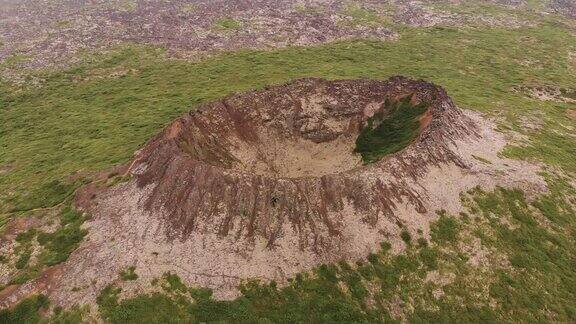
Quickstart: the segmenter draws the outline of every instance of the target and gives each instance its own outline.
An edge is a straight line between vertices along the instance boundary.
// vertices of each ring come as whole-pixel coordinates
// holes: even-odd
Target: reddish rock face
[[[416,205],[419,212],[425,212],[419,196],[399,179],[417,176],[429,164],[452,161],[458,163],[458,158],[445,146],[455,137],[474,132],[474,126],[466,124],[444,90],[430,83],[395,77],[387,81],[329,81],[318,79],[305,79],[259,91],[230,96],[220,101],[204,105],[176,120],[150,142],[136,155],[130,169],[140,188],[154,183],[154,189],[146,199],[145,208],[162,216],[169,225],[168,237],[184,239],[202,232],[251,240],[255,236],[264,237],[271,249],[288,225],[298,234],[300,247],[327,252],[333,249],[330,237],[340,235],[342,221],[333,217],[350,204],[366,223],[375,224],[379,217],[393,217],[394,201],[407,200]],[[428,111],[422,116],[420,133],[409,147],[370,165],[363,165],[359,155],[353,152],[356,138],[366,120],[377,112],[387,113],[386,101],[396,101],[410,95],[414,104],[425,102],[429,104]],[[397,175],[390,181],[382,181],[380,171]]]

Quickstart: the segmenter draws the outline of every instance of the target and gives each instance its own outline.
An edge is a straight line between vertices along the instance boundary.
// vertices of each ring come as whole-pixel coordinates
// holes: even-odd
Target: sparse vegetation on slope
[[[76,248],[79,243],[87,233],[87,230],[81,228],[81,226],[85,220],[83,215],[71,207],[66,207],[61,214],[61,225],[56,231],[49,233],[39,232],[37,240],[45,249],[40,257],[41,262],[47,265],[52,265],[60,263],[66,260],[72,251]]]
[[[47,297],[42,295],[37,295],[22,301],[12,309],[8,309],[0,310],[0,323],[26,324],[31,323],[38,323],[41,319],[39,312],[40,309],[45,308],[49,305],[49,301]]]
[[[86,219],[82,214],[69,205],[66,205],[60,213],[60,224],[53,232],[46,232],[32,228],[28,231],[19,233],[16,239],[18,245],[15,250],[19,252],[18,258],[15,264],[16,269],[21,270],[12,278],[11,283],[20,284],[37,277],[46,266],[51,266],[66,261],[71,253],[78,245],[87,233],[87,230],[80,228]],[[33,264],[29,262],[32,254],[34,240],[39,244],[39,253]]]
[[[196,322],[313,322],[322,323],[345,322],[394,322],[403,318],[411,322],[511,322],[550,321],[570,322],[576,320],[574,305],[576,286],[576,275],[573,270],[574,257],[569,254],[575,246],[573,224],[564,229],[555,224],[549,229],[537,224],[542,217],[558,220],[575,216],[574,211],[562,197],[575,192],[554,186],[554,193],[543,197],[530,205],[519,190],[498,189],[487,193],[477,188],[462,196],[471,217],[459,219],[442,212],[431,228],[432,242],[420,237],[419,244],[407,244],[406,255],[393,255],[389,253],[390,245],[384,241],[381,251],[368,257],[368,262],[358,261],[355,265],[345,262],[320,266],[311,272],[299,274],[285,288],[280,288],[273,282],[268,284],[253,281],[241,286],[242,296],[232,301],[215,301],[207,289],[186,288],[174,274],[167,274],[157,283],[164,287],[164,292],[118,300],[119,289],[111,286],[104,290],[99,298],[100,310],[107,321],[114,323],[133,321],[163,322],[171,313],[177,320]],[[549,204],[552,199],[565,209],[549,210],[543,206]],[[542,295],[542,289],[556,293]]]
[[[241,27],[241,23],[238,21],[230,17],[223,17],[225,18],[218,19],[215,23],[216,28],[223,31],[230,31],[238,29]]]
[[[43,295],[34,295],[21,301],[11,309],[6,309],[0,310],[0,323],[13,324],[33,324],[37,323],[50,324],[78,324],[83,323],[83,319],[88,310],[87,307],[73,307],[69,310],[65,311],[58,307],[54,308],[54,314],[48,318],[41,316],[41,312],[47,311],[50,304],[49,299]]]
[[[139,277],[138,276],[135,271],[135,267],[133,266],[132,266],[120,272],[120,278],[125,281],[131,280],[135,280]]]
[[[550,320],[551,316],[562,323],[576,320],[573,303],[575,299],[576,275],[573,270],[574,257],[571,252],[576,248],[573,199],[576,193],[563,178],[550,178],[551,193],[528,203],[521,191],[499,188],[489,193],[477,188],[462,195],[462,201],[467,210],[464,216],[456,217],[440,210],[438,220],[431,225],[430,241],[421,235],[406,241],[406,253],[399,255],[390,255],[390,244],[383,241],[381,250],[354,264],[345,262],[319,266],[313,271],[299,274],[285,287],[280,288],[274,283],[249,282],[241,286],[242,296],[232,301],[216,301],[208,289],[186,287],[176,274],[168,273],[152,282],[163,291],[120,300],[120,288],[111,286],[103,291],[98,299],[99,309],[103,319],[110,323],[175,321],[206,322],[216,321],[245,322],[267,321],[278,322],[292,321],[315,322],[355,321],[388,322],[403,318],[413,322],[465,322]],[[0,316],[31,318],[28,323],[38,322],[34,314],[46,304],[38,304],[34,300],[26,301],[12,310],[3,312]],[[80,317],[82,312],[74,310],[65,316]],[[21,235],[21,241],[27,241],[29,234]],[[554,292],[543,295],[542,291]]]

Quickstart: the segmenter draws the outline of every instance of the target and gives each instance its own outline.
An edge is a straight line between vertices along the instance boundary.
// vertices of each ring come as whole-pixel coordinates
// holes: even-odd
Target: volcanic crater
[[[418,89],[407,89],[403,92],[392,93],[379,82],[329,82],[321,80],[310,79],[299,81],[276,94],[274,89],[258,93],[261,97],[230,98],[191,113],[171,125],[159,145],[177,145],[181,151],[173,153],[197,162],[211,165],[226,170],[231,170],[273,178],[294,178],[317,177],[345,172],[362,166],[360,153],[356,147],[361,133],[368,127],[375,128],[372,124],[380,123],[400,114],[415,115],[412,119],[419,119],[420,129],[426,128],[432,117],[427,101],[436,99],[436,93],[425,96],[414,95]],[[407,137],[393,133],[380,135],[388,135],[391,142],[402,140],[394,137]],[[409,127],[400,120],[396,128]],[[377,125],[383,127],[394,125]],[[399,110],[415,110],[413,112]]]
[[[457,108],[444,89],[429,82],[397,76],[386,80],[346,80],[332,81],[310,78],[230,96],[218,101],[204,104],[177,119],[135,153],[134,158],[121,169],[131,180],[111,187],[90,184],[80,190],[75,197],[76,206],[92,216],[86,224],[90,234],[47,285],[28,285],[20,290],[40,289],[59,305],[94,302],[99,292],[111,282],[122,284],[117,278],[122,269],[135,265],[139,280],[123,288],[126,294],[151,289],[150,281],[168,271],[176,272],[187,284],[212,288],[216,298],[233,298],[238,295],[237,284],[247,279],[276,280],[280,285],[296,274],[323,263],[358,260],[377,250],[382,241],[389,241],[397,254],[405,247],[399,233],[405,231],[426,237],[439,209],[455,214],[462,210],[459,193],[477,186],[491,188],[495,186],[522,187],[528,192],[546,190],[545,182],[537,174],[540,166],[501,157],[498,153],[507,143],[506,137],[494,130],[494,125],[480,114]],[[76,292],[73,288],[86,282],[93,282],[85,289]]]
[[[290,224],[299,235],[301,247],[311,246],[317,249],[332,248],[321,236],[322,229],[313,224],[322,224],[330,236],[339,235],[340,220],[331,218],[330,213],[343,211],[345,204],[351,203],[368,223],[374,224],[382,212],[392,215],[393,200],[405,196],[425,212],[417,194],[401,186],[386,185],[373,176],[380,169],[395,173],[397,177],[418,175],[425,164],[451,161],[460,164],[459,160],[446,146],[452,136],[467,136],[475,133],[474,125],[466,122],[443,90],[429,83],[397,77],[386,82],[369,80],[333,81],[306,79],[256,92],[232,96],[218,102],[204,105],[175,121],[138,153],[130,169],[141,188],[154,183],[154,188],[146,201],[146,209],[167,212],[167,222],[171,223],[170,233],[187,236],[194,232],[216,232],[220,235],[233,235],[237,237],[263,236],[271,248],[282,234],[284,225]],[[356,152],[359,136],[367,127],[372,127],[375,115],[386,122],[388,115],[411,112],[398,112],[398,102],[406,103],[404,111],[426,106],[413,117],[420,126],[409,139],[409,146],[367,165],[362,162],[362,154]]]

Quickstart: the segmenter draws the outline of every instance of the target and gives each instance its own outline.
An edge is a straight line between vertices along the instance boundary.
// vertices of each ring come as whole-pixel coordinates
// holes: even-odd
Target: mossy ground
[[[387,106],[386,113],[380,112],[368,119],[356,140],[355,152],[361,154],[364,163],[371,163],[377,161],[386,155],[398,152],[410,144],[418,134],[420,127],[420,123],[418,119],[427,110],[427,104],[423,103],[416,105],[410,104],[411,97],[407,97],[395,102],[386,101],[385,105]]]
[[[462,196],[470,210],[462,216],[440,214],[429,243],[420,237],[406,238],[407,254],[394,256],[382,251],[357,264],[325,265],[296,277],[288,287],[251,283],[244,286],[242,298],[227,302],[213,301],[208,291],[187,288],[171,291],[119,301],[112,287],[103,293],[99,311],[110,322],[170,319],[188,321],[349,321],[384,321],[406,319],[415,322],[547,321],[576,322],[576,278],[574,190],[569,183],[576,170],[576,151],[573,122],[566,114],[569,103],[535,100],[510,89],[520,84],[549,84],[572,89],[576,69],[568,54],[576,49],[576,39],[560,17],[535,19],[536,26],[513,29],[491,28],[455,28],[401,29],[398,42],[350,41],[309,48],[293,47],[267,51],[241,51],[219,55],[194,63],[163,58],[164,50],[129,45],[101,55],[87,55],[82,64],[68,70],[39,72],[29,78],[42,80],[39,85],[0,83],[0,227],[13,217],[26,216],[36,210],[61,205],[83,181],[69,176],[100,171],[128,160],[136,149],[174,118],[198,104],[232,93],[285,82],[298,77],[351,78],[386,78],[398,74],[429,80],[445,87],[457,105],[497,116],[502,130],[512,129],[526,136],[526,144],[506,148],[506,156],[541,161],[547,165],[552,192],[530,204],[519,190],[499,189],[488,193],[479,189]],[[32,236],[44,242],[47,262],[62,261],[82,235],[74,217],[64,228],[71,228],[71,233]],[[41,299],[36,299],[12,311],[0,313],[0,319],[29,318],[34,323]],[[523,118],[537,118],[542,127],[536,129],[524,127]],[[24,248],[19,265],[29,267]],[[60,313],[60,317],[79,319],[77,314]],[[474,246],[482,252],[473,254],[469,247]],[[17,58],[4,64],[19,64]]]
[[[67,260],[69,256],[82,240],[87,233],[87,229],[82,229],[81,227],[85,220],[85,216],[71,207],[69,203],[59,212],[60,219],[56,229],[48,232],[32,228],[24,232],[19,233],[16,238],[17,243],[14,252],[18,258],[15,263],[15,266],[18,270],[11,280],[9,284],[21,284],[26,282],[39,276],[42,270],[46,267],[58,264]],[[33,249],[38,249],[38,254],[33,263],[29,262],[30,261]]]

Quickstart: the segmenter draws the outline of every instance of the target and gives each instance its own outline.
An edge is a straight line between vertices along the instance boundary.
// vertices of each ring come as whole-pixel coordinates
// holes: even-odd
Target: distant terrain
[[[576,322],[576,3],[567,0],[327,1],[50,1],[0,0],[0,323],[124,322]]]

